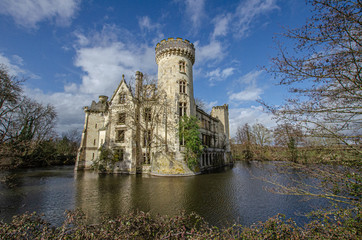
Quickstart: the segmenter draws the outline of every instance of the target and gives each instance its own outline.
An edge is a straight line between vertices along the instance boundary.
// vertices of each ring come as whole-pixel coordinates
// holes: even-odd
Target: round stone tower
[[[158,65],[158,86],[159,90],[163,90],[167,95],[167,97],[171,106],[179,116],[185,114],[189,116],[191,115],[196,116],[196,107],[194,98],[193,83],[193,65],[195,61],[195,50],[194,45],[187,40],[183,40],[182,38],[168,38],[167,40],[163,40],[157,44],[155,51],[156,51],[156,62]]]

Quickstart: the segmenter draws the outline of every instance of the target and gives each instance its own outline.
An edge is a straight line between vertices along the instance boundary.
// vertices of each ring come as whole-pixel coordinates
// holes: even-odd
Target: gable
[[[110,103],[113,104],[113,102],[117,104],[119,103],[119,97],[121,93],[125,93],[129,98],[131,96],[131,92],[129,88],[124,79],[124,75],[122,75],[122,79],[116,90],[114,92],[110,100]]]

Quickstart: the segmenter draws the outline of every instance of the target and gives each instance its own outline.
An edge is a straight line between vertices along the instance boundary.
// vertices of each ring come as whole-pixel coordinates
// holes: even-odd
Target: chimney
[[[142,83],[143,79],[143,75],[142,72],[138,71],[136,73],[136,97],[138,98],[140,96],[142,89],[143,81]]]

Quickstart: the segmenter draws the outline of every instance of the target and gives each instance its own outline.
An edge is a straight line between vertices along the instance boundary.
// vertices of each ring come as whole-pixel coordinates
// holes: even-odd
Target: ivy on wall
[[[203,148],[202,143],[199,136],[200,135],[198,122],[197,118],[193,116],[189,117],[185,115],[181,119],[179,123],[179,134],[180,142],[183,142],[185,147],[185,159],[189,168],[192,170],[194,170],[198,163],[198,160],[202,153]]]

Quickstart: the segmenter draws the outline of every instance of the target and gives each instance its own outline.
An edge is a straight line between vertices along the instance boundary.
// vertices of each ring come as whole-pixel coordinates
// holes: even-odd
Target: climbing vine
[[[192,117],[184,116],[180,119],[179,126],[179,134],[180,142],[184,142],[185,150],[185,159],[189,168],[193,170],[194,170],[198,163],[198,160],[201,155],[203,148],[202,143],[199,137],[199,127],[197,123],[198,121],[196,117],[190,116]]]
[[[94,169],[100,171],[98,172],[103,172],[107,170],[107,167],[111,167],[112,168],[115,163],[123,160],[123,154],[122,150],[118,149],[114,149],[112,150],[104,146],[103,146],[98,150],[100,151],[99,158],[94,161],[93,162],[93,167]]]

